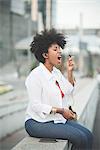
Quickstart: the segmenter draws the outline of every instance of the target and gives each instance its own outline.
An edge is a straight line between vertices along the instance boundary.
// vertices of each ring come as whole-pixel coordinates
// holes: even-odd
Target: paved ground
[[[11,135],[7,137],[1,141],[0,142],[0,150],[11,150],[12,146],[13,147],[20,141],[25,137],[25,130],[23,129],[19,131],[18,131]]]

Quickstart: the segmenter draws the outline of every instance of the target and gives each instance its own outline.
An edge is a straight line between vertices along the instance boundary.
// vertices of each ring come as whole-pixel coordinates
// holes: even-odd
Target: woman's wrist
[[[56,113],[62,114],[62,116],[64,112],[64,108],[57,108]]]
[[[50,113],[51,114],[56,114],[57,112],[56,113],[57,109],[54,107],[52,107],[52,109]]]
[[[58,114],[63,114],[64,112],[64,108],[60,108],[52,107],[52,109],[50,113],[53,114],[60,113]]]
[[[73,76],[73,72],[72,71],[68,71],[67,73],[68,81],[74,86],[75,81],[75,77]]]

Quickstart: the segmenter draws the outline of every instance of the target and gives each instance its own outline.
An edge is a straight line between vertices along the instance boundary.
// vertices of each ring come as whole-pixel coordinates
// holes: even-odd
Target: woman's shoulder
[[[36,80],[38,80],[40,75],[40,71],[39,66],[37,67],[31,71],[27,77],[26,76],[26,81],[25,82]]]

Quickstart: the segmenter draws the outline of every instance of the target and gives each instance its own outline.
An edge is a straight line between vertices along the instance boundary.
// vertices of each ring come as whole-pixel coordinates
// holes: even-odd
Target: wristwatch
[[[57,109],[56,108],[52,108],[51,112],[50,113],[50,114],[54,114],[55,116]]]

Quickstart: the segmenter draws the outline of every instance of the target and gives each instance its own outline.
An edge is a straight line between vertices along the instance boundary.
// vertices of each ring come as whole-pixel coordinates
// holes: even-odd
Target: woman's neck
[[[51,73],[53,69],[53,65],[52,65],[48,63],[44,63],[44,65]]]

